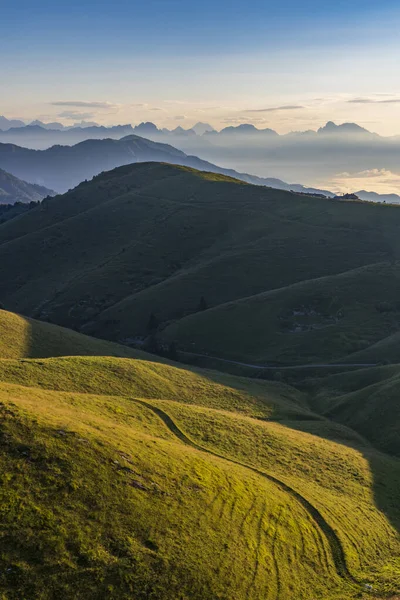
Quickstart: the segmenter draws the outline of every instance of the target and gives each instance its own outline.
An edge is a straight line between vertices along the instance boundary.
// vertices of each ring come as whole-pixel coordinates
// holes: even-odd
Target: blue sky
[[[10,117],[57,119],[66,123],[83,118],[106,124],[152,120],[162,125],[180,124],[190,126],[197,120],[210,121],[217,126],[248,121],[260,126],[272,126],[282,131],[317,127],[329,118],[339,121],[355,120],[382,134],[400,133],[400,85],[396,82],[400,53],[397,34],[400,23],[400,9],[397,2],[385,0],[378,4],[369,0],[281,2],[222,0],[195,2],[179,0],[88,1],[2,0],[0,25],[0,113]]]

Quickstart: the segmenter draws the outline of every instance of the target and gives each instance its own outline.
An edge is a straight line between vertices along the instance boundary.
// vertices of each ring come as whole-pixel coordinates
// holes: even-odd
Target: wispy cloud
[[[331,188],[343,191],[356,191],[362,189],[372,190],[381,193],[400,193],[400,174],[396,173],[384,168],[380,169],[374,168],[368,170],[352,173],[348,172],[338,173],[330,183]]]
[[[71,100],[72,101],[56,101],[51,103],[51,105],[56,106],[66,107],[87,108],[108,109],[117,107],[118,106],[109,102],[91,102]]]
[[[397,180],[400,179],[400,175],[392,172],[384,168],[381,169],[375,168],[373,169],[366,170],[354,173],[345,172],[337,174],[337,177],[346,178],[367,178],[384,177]]]
[[[60,118],[72,120],[82,120],[91,119],[94,117],[93,113],[86,112],[72,111],[64,111],[56,115]]]
[[[395,104],[400,103],[400,98],[395,98],[385,99],[383,100],[374,98],[364,97],[358,97],[360,98],[356,98],[348,100],[347,103],[354,104]]]
[[[284,106],[273,107],[258,109],[248,109],[243,112],[250,113],[264,113],[281,111],[292,110],[296,110],[303,109],[306,107],[299,105],[282,105]]]

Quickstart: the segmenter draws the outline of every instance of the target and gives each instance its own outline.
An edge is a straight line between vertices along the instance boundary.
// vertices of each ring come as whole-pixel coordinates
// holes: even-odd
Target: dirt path
[[[378,366],[378,363],[337,363],[315,364],[287,365],[263,365],[247,363],[222,358],[203,354],[180,350],[181,353],[186,355],[198,357],[241,366],[261,370],[274,370],[278,371],[285,370],[307,369],[318,368],[365,368]]]
[[[294,498],[303,506],[324,535],[329,545],[337,573],[340,577],[345,579],[351,583],[360,586],[360,584],[351,574],[347,566],[344,550],[341,541],[334,530],[325,519],[316,507],[311,504],[305,497],[281,480],[256,468],[231,458],[219,454],[194,442],[184,433],[167,413],[158,407],[154,406],[150,403],[132,398],[133,401],[142,405],[150,410],[158,416],[175,436],[184,443],[200,451],[245,468],[270,481],[275,484]]]

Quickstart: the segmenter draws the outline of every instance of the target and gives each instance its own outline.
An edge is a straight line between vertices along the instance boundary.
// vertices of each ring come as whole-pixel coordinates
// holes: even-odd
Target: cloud
[[[187,116],[185,115],[178,115],[174,117],[173,116],[174,120],[178,121],[182,121],[187,119]]]
[[[108,109],[117,107],[117,105],[107,102],[92,102],[78,101],[72,100],[70,101],[60,101],[52,102],[51,105],[56,106],[66,107],[87,108]]]
[[[93,113],[86,112],[70,111],[64,111],[56,115],[60,118],[61,118],[73,120],[79,119],[77,120],[84,120],[91,119],[94,117]]]
[[[400,190],[400,174],[396,173],[384,168],[375,168],[353,173],[348,172],[338,173],[329,184],[333,190],[335,188],[341,191],[357,191],[361,189],[367,189],[367,191],[375,191],[379,193],[395,193],[399,194]]]
[[[259,109],[249,109],[244,111],[244,112],[251,113],[258,113],[273,112],[289,110],[296,110],[303,109],[306,107],[299,105],[284,105],[282,106],[274,107]]]
[[[263,124],[268,122],[265,119],[261,118],[251,118],[249,121],[249,118],[244,117],[240,117],[236,118],[228,118],[222,119],[221,123],[228,124],[249,124],[249,123],[253,124],[257,123],[258,124]]]
[[[395,104],[400,103],[400,98],[393,98],[382,100],[381,100],[374,98],[362,97],[358,97],[360,98],[356,98],[348,100],[347,103],[362,104]]]
[[[394,173],[384,168],[380,169],[376,168],[362,171],[354,173],[345,172],[337,174],[337,177],[346,178],[366,178],[381,177],[400,178],[400,175]]]

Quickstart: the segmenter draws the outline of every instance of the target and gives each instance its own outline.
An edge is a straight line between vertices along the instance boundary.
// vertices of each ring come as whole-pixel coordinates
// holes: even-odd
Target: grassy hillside
[[[46,201],[39,208],[0,226],[0,299],[7,308],[116,341],[130,343],[154,333],[163,340],[175,340],[186,349],[256,362],[293,363],[337,360],[367,348],[399,330],[399,281],[397,276],[399,208],[390,206],[338,202],[244,184],[229,178],[165,164],[145,163],[125,166],[103,174],[65,194]],[[158,331],[149,331],[149,316],[154,313],[159,324]],[[199,311],[202,296],[207,310]]]
[[[0,359],[1,461],[3,524],[0,545],[3,569],[0,578],[0,593],[12,600],[24,597],[54,598],[159,598],[177,600],[285,598],[339,600],[363,597],[366,583],[372,585],[376,597],[390,596],[400,589],[399,501],[400,462],[376,451],[362,436],[311,411],[306,395],[282,384],[252,380],[160,362],[140,354],[138,359],[98,356],[46,358]],[[80,344],[80,348],[117,347],[76,334],[60,330],[59,344]],[[40,328],[43,347],[49,349],[49,340],[58,327],[30,322]],[[10,340],[19,356],[27,356],[20,343]],[[14,317],[2,311],[3,323]]]
[[[133,357],[141,356],[141,352],[136,352],[124,346],[95,339],[64,328],[31,319],[0,309],[0,359],[39,358],[45,357],[77,355]]]
[[[348,425],[370,440],[375,445],[385,451],[400,457],[400,406],[399,402],[400,376],[400,365],[390,365],[334,375],[308,382],[313,394],[313,404],[314,408],[329,418]]]
[[[379,263],[336,275],[307,281],[218,306],[210,310],[191,315],[168,326],[162,333],[164,338],[177,340],[182,346],[197,352],[203,352],[235,359],[245,358],[247,362],[284,364],[329,362],[370,346],[382,337],[392,334],[399,326],[400,304],[398,305],[400,286],[398,263]],[[379,362],[380,356],[371,351],[367,353],[357,352],[347,362]],[[382,310],[386,305],[393,306],[393,310]]]

